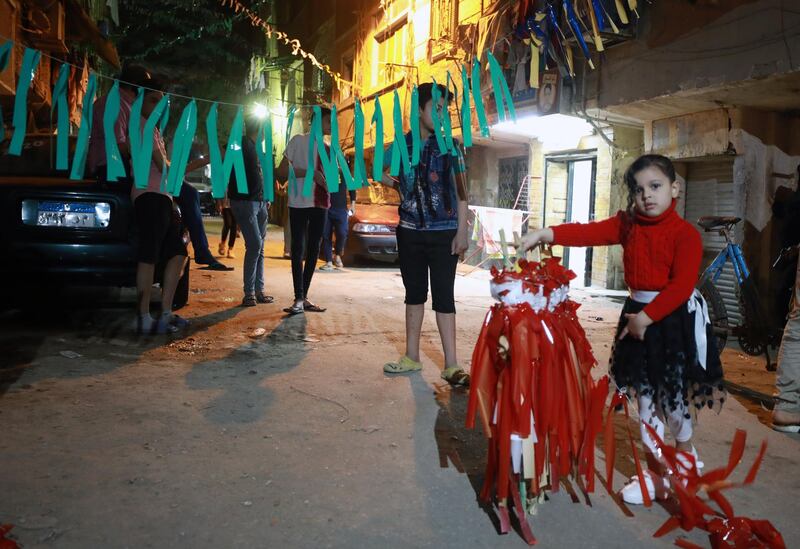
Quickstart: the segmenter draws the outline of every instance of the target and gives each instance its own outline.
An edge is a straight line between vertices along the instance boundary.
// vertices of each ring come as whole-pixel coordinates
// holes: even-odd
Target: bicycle
[[[723,350],[726,345],[729,334],[735,335],[743,352],[753,356],[765,355],[767,363],[767,369],[773,372],[776,367],[770,360],[769,347],[778,347],[782,336],[783,325],[775,322],[767,314],[743,255],[742,248],[731,239],[731,229],[742,220],[737,217],[704,216],[697,220],[697,224],[707,232],[716,232],[725,238],[726,245],[703,273],[698,281],[697,288],[706,300],[713,331],[717,339],[719,351]],[[722,273],[725,263],[730,260],[732,265],[737,285],[736,292],[742,315],[742,323],[733,327],[729,326],[727,309],[720,293],[715,285]],[[787,249],[781,253],[775,264],[783,260]]]

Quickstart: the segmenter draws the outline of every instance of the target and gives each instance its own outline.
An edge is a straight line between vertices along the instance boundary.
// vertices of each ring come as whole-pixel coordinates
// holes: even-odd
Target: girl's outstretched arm
[[[549,244],[553,242],[553,230],[549,228],[544,228],[537,230],[528,232],[525,236],[522,237],[520,246],[522,252],[526,252],[530,250],[541,243]]]
[[[564,246],[574,246],[578,247],[621,244],[622,240],[622,234],[628,221],[628,213],[621,211],[615,216],[598,222],[582,223],[568,223],[552,227],[553,235],[553,244]]]

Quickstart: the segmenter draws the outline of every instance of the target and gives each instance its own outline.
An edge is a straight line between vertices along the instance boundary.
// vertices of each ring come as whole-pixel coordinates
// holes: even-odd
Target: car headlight
[[[368,223],[356,223],[353,227],[353,232],[366,233],[382,233],[387,234],[394,232],[394,228],[388,225]]]

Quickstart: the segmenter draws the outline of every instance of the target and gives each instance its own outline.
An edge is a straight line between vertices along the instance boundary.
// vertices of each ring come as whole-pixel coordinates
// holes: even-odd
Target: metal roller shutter
[[[733,179],[733,159],[728,158],[687,163],[685,219],[694,224],[700,216],[735,216],[742,217],[737,206],[736,195]],[[737,325],[742,323],[736,291],[737,284],[731,263],[727,262],[721,276],[716,285],[726,305],[730,325]],[[703,270],[707,267],[714,258],[726,245],[725,238],[715,233],[708,233],[700,229],[704,247]],[[741,244],[742,232],[742,223],[736,226],[733,236],[734,241]]]

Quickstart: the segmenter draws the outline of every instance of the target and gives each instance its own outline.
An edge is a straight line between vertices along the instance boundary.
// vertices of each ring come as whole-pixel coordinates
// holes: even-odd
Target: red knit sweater
[[[568,246],[588,246],[622,244],[624,251],[623,259],[626,285],[631,289],[660,292],[656,299],[645,307],[646,314],[656,322],[664,318],[688,300],[692,293],[697,281],[702,258],[702,242],[699,232],[675,212],[675,200],[671,207],[658,217],[653,218],[637,214],[632,220],[627,212],[621,211],[614,217],[602,221],[585,224],[573,223],[552,227],[554,235],[554,244]]]

